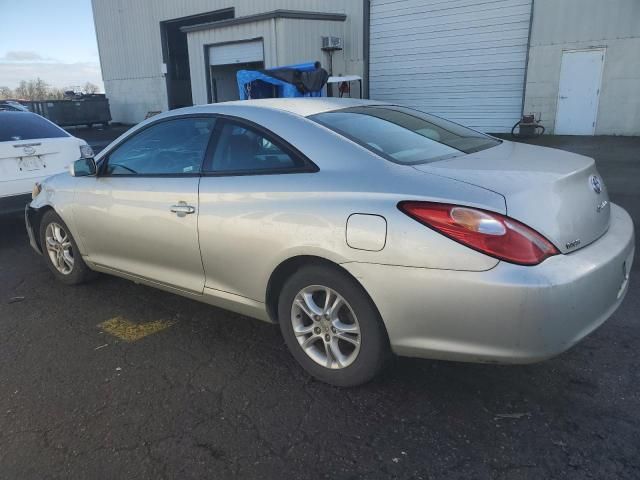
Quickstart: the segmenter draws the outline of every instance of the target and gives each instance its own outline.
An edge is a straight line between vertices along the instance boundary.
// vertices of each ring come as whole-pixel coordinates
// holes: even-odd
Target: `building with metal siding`
[[[583,124],[585,134],[640,135],[640,0],[534,0],[534,5],[524,110],[535,114],[550,133],[580,134],[579,127]],[[595,50],[602,52],[600,65],[589,68],[588,61],[589,52]],[[592,78],[595,92],[590,92],[588,87],[589,71]],[[571,93],[580,95],[572,102]],[[567,91],[561,91],[561,84],[567,85]],[[585,92],[574,92],[582,86]],[[574,69],[564,68],[573,64]],[[585,62],[580,62],[579,57],[583,57]],[[562,123],[556,128],[558,119]],[[572,56],[576,58],[568,64]]]
[[[264,68],[290,63],[319,60],[326,66],[329,57],[320,50],[321,35],[338,34],[343,40],[344,49],[333,56],[334,73],[362,75],[364,66],[363,37],[363,1],[359,0],[187,0],[179,2],[171,0],[92,0],[92,4],[102,72],[106,92],[109,98],[114,122],[137,123],[150,111],[162,111],[191,103],[195,98],[199,102],[206,99],[206,67],[201,44],[188,51],[188,63],[184,63],[185,56],[181,46],[173,57],[167,50],[167,31],[176,36],[184,35],[185,46],[189,44],[195,45],[199,37],[209,43],[218,36],[241,39],[241,31],[252,38],[257,28],[267,44],[276,49],[273,54],[265,57]],[[179,30],[185,26],[276,11],[274,10],[293,10],[303,12],[337,14],[345,16],[338,29],[331,27],[325,34],[321,25],[315,25],[310,29],[302,20],[289,22],[281,28],[273,28],[281,20],[275,20],[270,27],[244,24],[228,29],[223,33],[197,32],[187,43],[187,34]],[[172,68],[175,62],[181,68]],[[189,78],[192,72],[197,76]]]
[[[370,50],[369,81],[371,97],[402,103],[409,103],[415,107],[481,130],[491,132],[507,132],[521,116],[531,9],[531,0],[454,0],[447,2],[440,0],[371,0],[370,21]]]
[[[489,132],[507,132],[523,113],[534,113],[549,133],[639,135],[640,131],[640,0],[296,0],[186,0],[180,3],[167,0],[92,0],[103,76],[114,120],[133,124],[143,118],[147,112],[228,98],[234,71],[244,65],[264,68],[319,59],[326,66],[329,58],[320,50],[320,36],[335,35],[343,39],[345,49],[334,56],[333,73],[362,75],[370,97],[413,106]],[[262,57],[235,46],[235,64],[221,64],[219,46],[257,40],[262,43]],[[176,38],[178,47],[168,48]]]
[[[295,64],[307,60],[313,60],[322,55],[320,48],[321,37],[328,35],[342,37],[347,15],[337,14],[308,15],[298,14],[294,15],[275,12],[242,20],[242,17],[226,22],[217,22],[212,25],[197,25],[186,29],[190,59],[193,102],[198,104],[218,101],[219,83],[216,79],[218,71],[229,86],[226,91],[236,87],[235,76],[227,75],[226,70],[231,62],[234,65],[243,61],[257,63],[262,62],[265,67]],[[235,61],[221,60],[221,67],[217,66],[214,49],[225,49],[232,45],[260,45],[259,56],[242,57],[243,51],[238,52]],[[340,55],[332,61],[333,72],[362,73],[362,60],[351,62]],[[201,61],[203,53],[209,60],[208,65]]]

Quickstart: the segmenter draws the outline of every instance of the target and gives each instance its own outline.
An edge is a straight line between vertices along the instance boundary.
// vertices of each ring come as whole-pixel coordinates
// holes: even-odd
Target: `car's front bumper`
[[[626,212],[613,204],[609,231],[595,242],[573,253],[551,257],[537,266],[529,267],[500,262],[495,268],[484,272],[439,270],[359,263],[349,263],[342,265],[361,282],[379,309],[388,332],[392,348],[397,354],[418,357],[482,362],[529,363],[545,359],[565,351],[603,323],[618,307],[626,294],[634,253],[634,232],[632,220]]]

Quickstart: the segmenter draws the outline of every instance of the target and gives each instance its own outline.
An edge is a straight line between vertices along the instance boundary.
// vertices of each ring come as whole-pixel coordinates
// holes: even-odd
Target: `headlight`
[[[94,157],[94,153],[91,146],[87,145],[80,145],[80,153],[81,158],[92,158]]]
[[[42,190],[42,187],[40,183],[36,182],[32,190],[32,199],[34,199],[39,195]]]

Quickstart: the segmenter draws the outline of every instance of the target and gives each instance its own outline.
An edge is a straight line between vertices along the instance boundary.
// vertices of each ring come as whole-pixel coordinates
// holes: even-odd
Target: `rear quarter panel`
[[[320,171],[313,173],[203,177],[200,183],[199,235],[207,287],[244,296],[259,301],[264,301],[268,279],[277,266],[287,259],[302,255],[318,256],[336,263],[361,262],[443,269],[483,271],[493,268],[499,261],[461,245],[420,224],[396,209],[399,201],[413,199],[459,203],[505,213],[504,197],[487,190],[461,182],[420,172],[408,167],[397,165],[373,155],[367,150],[310,121],[296,119],[296,134],[282,135],[319,166]],[[378,252],[350,248],[346,241],[346,226],[349,216],[355,213],[382,215],[387,221],[387,236],[384,248]],[[253,120],[267,123],[266,117]]]

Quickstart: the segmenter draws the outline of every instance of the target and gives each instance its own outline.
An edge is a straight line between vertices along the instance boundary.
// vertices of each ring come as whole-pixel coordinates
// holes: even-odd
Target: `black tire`
[[[40,225],[39,237],[44,259],[46,264],[57,280],[68,285],[74,285],[83,283],[94,277],[96,273],[92,272],[83,260],[77,245],[65,223],[54,210],[49,210],[43,214]],[[72,254],[73,261],[73,265],[68,273],[63,273],[58,270],[50,256],[47,247],[46,233],[48,225],[56,224],[60,226],[68,236],[70,243],[70,250]]]
[[[360,385],[369,381],[381,371],[390,356],[390,350],[387,334],[377,309],[361,285],[340,268],[321,265],[309,265],[299,269],[286,281],[280,293],[278,307],[278,318],[283,337],[291,353],[298,362],[309,374],[322,381],[332,385],[344,387]],[[360,332],[359,350],[352,363],[342,368],[331,369],[316,362],[303,349],[294,331],[292,320],[292,311],[297,294],[305,288],[316,285],[328,287],[344,299],[357,318]],[[318,348],[322,349],[324,345],[321,338]]]

